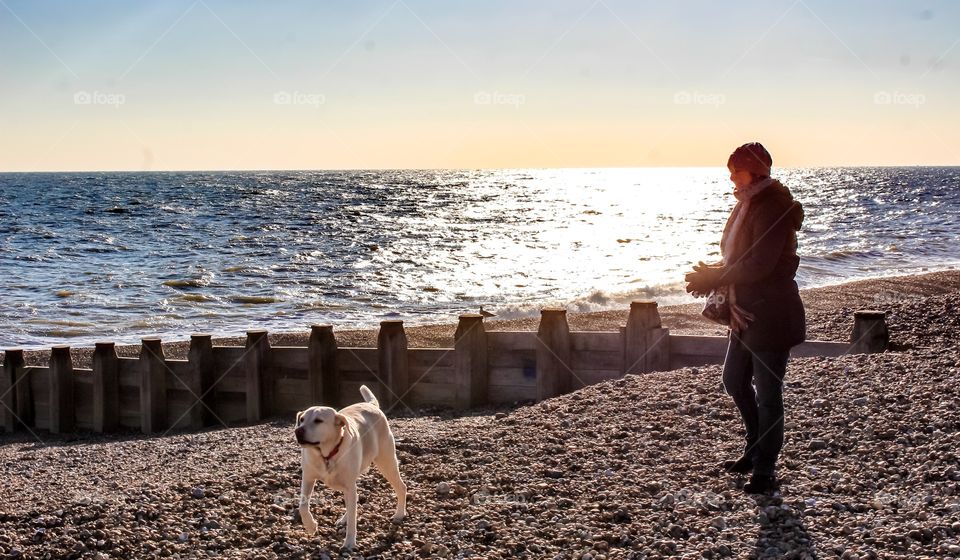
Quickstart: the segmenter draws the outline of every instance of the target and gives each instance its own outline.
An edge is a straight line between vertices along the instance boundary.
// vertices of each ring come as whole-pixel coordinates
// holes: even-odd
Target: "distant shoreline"
[[[851,281],[801,290],[807,314],[809,340],[847,340],[849,326],[837,325],[838,316],[847,316],[853,309],[882,308],[885,301],[925,297],[960,290],[960,270],[951,269],[940,271]],[[666,305],[659,308],[663,326],[678,334],[726,336],[726,329],[710,322],[700,316],[701,302],[679,305]],[[626,306],[622,309],[594,312],[568,313],[568,321],[571,331],[615,331],[625,324],[628,310]],[[443,323],[405,327],[409,347],[452,347],[457,322]],[[333,326],[338,345],[342,347],[376,347],[377,329],[350,329],[338,330]],[[537,330],[539,316],[513,319],[489,319],[485,321],[486,330]],[[307,346],[309,331],[273,332],[268,335],[272,346]],[[189,348],[189,340],[163,343],[165,358],[185,359]],[[90,368],[93,347],[73,347],[71,351],[74,367]],[[49,348],[25,351],[26,364],[44,366],[49,357]],[[218,337],[213,339],[216,345],[243,346],[246,337]],[[117,345],[117,353],[122,356],[137,356],[140,344]]]

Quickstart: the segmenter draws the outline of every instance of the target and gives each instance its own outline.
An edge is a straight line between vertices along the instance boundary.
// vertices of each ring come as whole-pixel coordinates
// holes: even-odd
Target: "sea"
[[[384,319],[401,319],[408,325],[455,322],[459,314],[483,309],[503,319],[536,315],[545,306],[562,306],[572,312],[623,309],[634,299],[655,299],[663,305],[696,301],[683,291],[683,274],[698,260],[718,260],[720,233],[735,200],[724,168],[587,169],[0,173],[0,348],[92,345],[96,341],[137,342],[146,335],[185,341],[193,331],[233,337],[251,329],[306,332],[311,324],[330,323],[337,329],[376,327]],[[960,167],[848,167],[778,169],[775,174],[804,206],[806,218],[798,239],[801,262],[796,281],[804,288],[857,279],[953,268],[960,264]]]

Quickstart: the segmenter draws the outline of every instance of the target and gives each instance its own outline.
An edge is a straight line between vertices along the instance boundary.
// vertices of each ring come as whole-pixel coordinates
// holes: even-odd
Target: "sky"
[[[404,0],[273,2],[243,0],[131,1],[0,0],[0,171],[716,166],[722,166],[733,147],[753,139],[764,143],[780,166],[883,165],[960,165],[960,1],[794,0],[735,1],[507,0],[468,2]]]

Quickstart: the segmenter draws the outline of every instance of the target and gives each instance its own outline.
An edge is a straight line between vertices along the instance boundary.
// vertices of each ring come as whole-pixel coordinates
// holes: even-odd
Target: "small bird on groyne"
[[[481,316],[486,317],[492,317],[496,316],[495,314],[488,311],[484,311],[483,306],[480,306],[479,313]]]

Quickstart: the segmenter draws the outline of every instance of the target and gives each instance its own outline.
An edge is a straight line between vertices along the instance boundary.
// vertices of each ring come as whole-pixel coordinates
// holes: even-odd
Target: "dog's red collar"
[[[338,452],[341,445],[343,441],[343,437],[342,435],[336,446],[332,450],[329,455],[324,456],[321,450],[321,455],[327,464]]]

